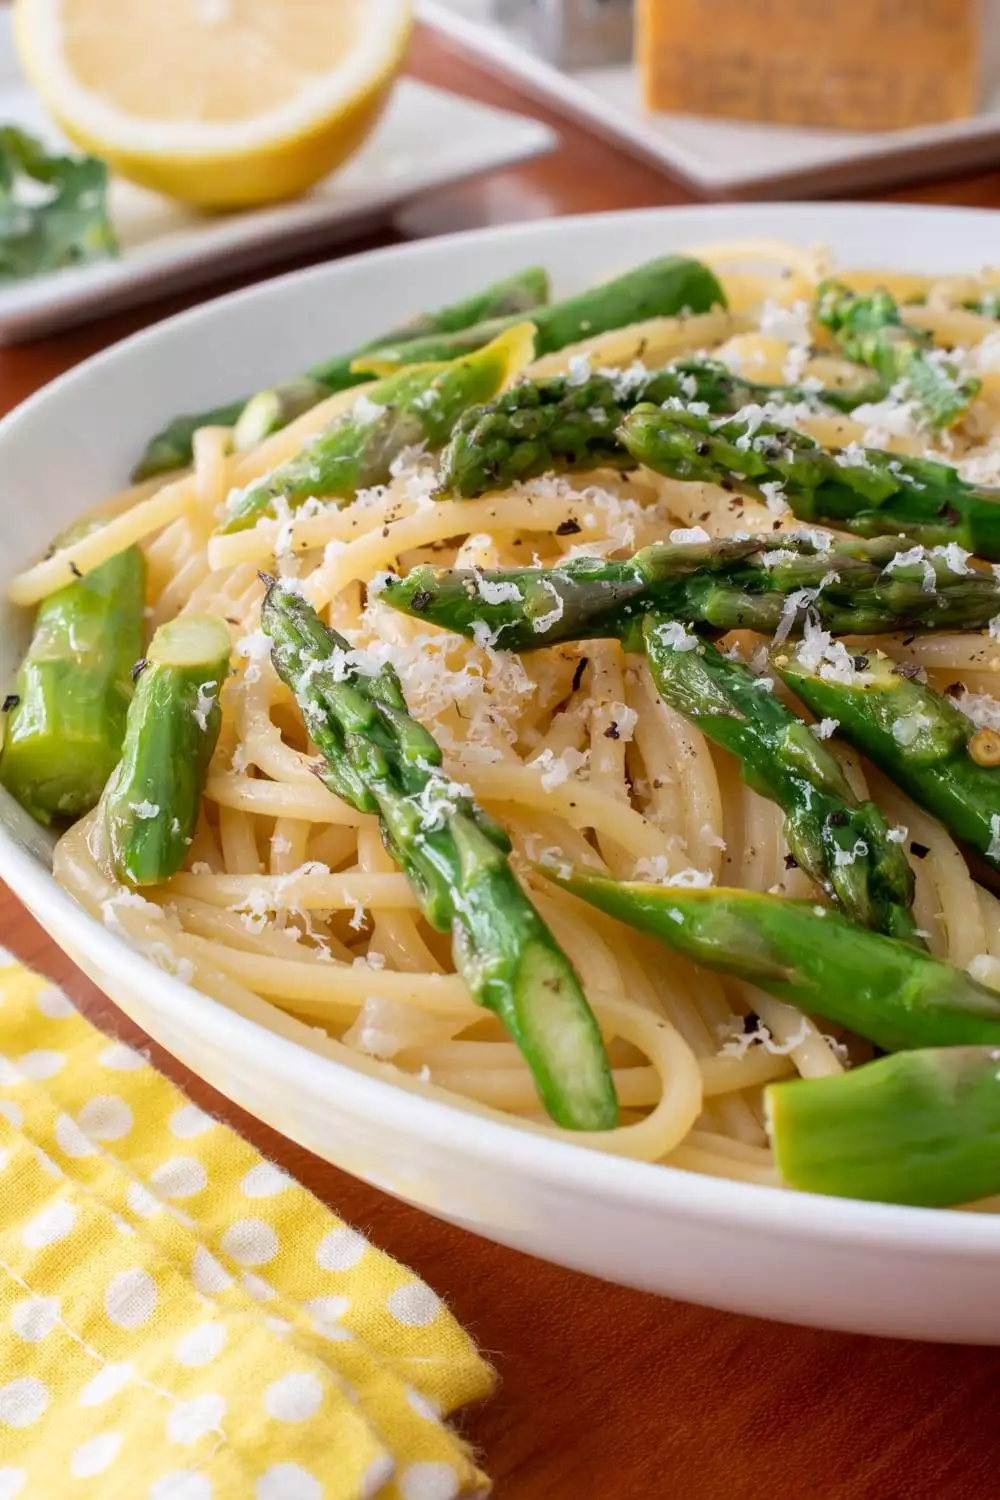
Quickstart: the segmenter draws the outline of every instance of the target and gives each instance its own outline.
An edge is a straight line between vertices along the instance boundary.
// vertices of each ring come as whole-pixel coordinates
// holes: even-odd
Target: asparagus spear
[[[821,544],[826,538],[819,536],[772,535],[672,545],[658,542],[621,561],[580,555],[550,569],[528,568],[479,571],[420,565],[403,578],[385,578],[372,591],[393,607],[431,623],[508,650],[530,650],[565,641],[615,636],[628,644],[644,614],[653,610],[694,626],[704,635],[745,627],[767,635],[800,633],[809,613],[837,633],[877,634],[916,628],[981,629],[1000,611],[1000,583],[985,571],[952,572],[947,555],[911,558],[904,540],[889,538]]]
[[[641,406],[626,416],[618,434],[635,459],[670,478],[713,483],[760,499],[764,485],[775,484],[794,514],[801,519],[827,521],[838,528],[867,536],[903,533],[928,546],[955,542],[981,557],[1000,561],[1000,489],[968,484],[950,464],[873,449],[852,448],[839,454],[825,450],[806,434],[769,423],[735,419],[715,421],[685,412]]]
[[[204,784],[221,727],[220,692],[229,669],[230,642],[226,622],[215,616],[182,615],[157,629],[141,669],[129,711],[121,761],[109,782],[100,806],[111,858],[119,877],[138,886],[155,885],[169,878],[181,867],[195,831]]]
[[[899,844],[890,841],[885,820],[873,802],[855,798],[839,761],[795,714],[772,695],[770,679],[757,677],[744,662],[724,656],[708,642],[698,642],[661,616],[648,615],[643,622],[643,643],[659,696],[738,760],[744,780],[757,792],[778,804],[786,814],[786,837],[792,857],[845,913],[860,925],[916,943],[915,926],[911,913],[914,885],[912,873]]]
[[[712,271],[700,262],[681,256],[670,256],[651,262],[573,297],[538,310],[531,315],[536,327],[536,358],[554,352],[585,339],[657,317],[702,313],[726,304],[724,292]],[[379,374],[390,366],[453,358],[481,347],[510,324],[510,318],[490,320],[448,337],[432,337],[394,346],[383,344],[372,358]],[[373,368],[365,355],[357,363],[358,369]]]
[[[820,717],[837,719],[839,735],[862,751],[919,805],[931,812],[958,838],[1000,869],[1000,757],[994,754],[995,732],[979,729],[946,698],[878,652],[869,652],[837,666],[823,660],[823,652],[807,647],[797,655],[776,653],[773,666],[797,695]]]
[[[232,443],[237,451],[242,452],[252,448],[273,433],[282,429],[304,413],[320,403],[329,393],[321,383],[309,375],[292,378],[271,388],[259,392],[244,405],[233,425]]]
[[[707,406],[713,414],[735,413],[748,404],[774,400],[847,410],[874,398],[872,388],[812,391],[792,386],[766,385],[747,381],[716,360],[692,357],[634,378],[631,372],[594,374],[581,381],[569,376],[521,382],[485,406],[468,409],[458,421],[442,460],[440,494],[468,499],[551,471],[565,472],[603,467],[632,468],[638,462],[619,439],[617,428],[628,412],[641,403],[688,402]]]
[[[378,813],[386,846],[413,885],[427,921],[439,931],[451,931],[455,963],[475,1000],[502,1019],[530,1068],[540,1096],[552,1118],[569,1129],[609,1129],[617,1123],[617,1100],[599,1030],[572,966],[514,878],[508,859],[510,845],[503,831],[476,805],[468,791],[441,771],[442,753],[432,736],[409,715],[397,675],[389,665],[372,675],[357,663],[347,641],[326,627],[303,599],[269,578],[261,625],[271,640],[275,669],[297,698],[311,737],[323,756],[319,776],[332,791],[361,811]]]
[[[15,690],[6,701],[7,725],[0,771],[0,781],[37,820],[46,823],[81,816],[95,806],[120,754],[132,684],[129,670],[141,653],[146,564],[139,548],[133,546],[44,600],[39,610],[30,646],[17,675]]]
[[[739,976],[810,1014],[821,1015],[890,1051],[939,1046],[1000,1046],[1000,994],[975,982],[963,971],[907,943],[861,928],[834,910],[743,889],[674,887],[620,882],[579,872],[565,878],[549,868],[544,873],[599,909],[640,930],[647,931],[706,967]]]
[[[308,390],[314,398],[311,405],[340,390],[362,383],[365,377],[351,368],[358,357],[384,344],[458,332],[484,320],[499,317],[517,317],[547,303],[550,292],[546,271],[534,266],[502,280],[453,305],[420,316],[345,355],[335,357],[265,392],[199,413],[177,417],[151,439],[132,476],[138,481],[191,464],[193,435],[201,426],[241,426],[241,418],[252,407],[253,415],[246,414],[236,446],[249,446],[254,435],[259,440],[309,408],[301,404]],[[264,395],[270,424],[264,422]]]
[[[897,301],[884,289],[861,294],[836,281],[826,281],[816,290],[815,319],[833,334],[844,356],[876,371],[888,390],[901,380],[921,407],[931,427],[950,427],[960,420],[981,386],[979,381],[962,373],[955,364],[933,350],[929,333],[905,324]]]
[[[442,447],[459,413],[469,404],[494,394],[532,357],[533,324],[520,322],[483,348],[456,361],[409,366],[372,385],[358,400],[352,410],[336,418],[298,454],[243,491],[231,496],[228,516],[222,529],[225,534],[247,529],[282,503],[293,511],[312,496],[348,503],[360,490],[389,480],[393,460],[408,446],[426,442],[432,449]]]
[[[931,1207],[946,1207],[1000,1192],[1000,1052],[994,1047],[960,1047],[900,1053],[834,1077],[778,1083],[768,1087],[765,1095],[773,1147],[779,1169],[787,1185],[810,1192]]]

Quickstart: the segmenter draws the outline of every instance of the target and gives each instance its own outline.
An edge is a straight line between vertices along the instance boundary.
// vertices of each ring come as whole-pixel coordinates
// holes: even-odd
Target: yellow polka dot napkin
[[[93,1029],[56,988],[0,951],[0,1500],[414,1500],[462,1500],[487,1494],[490,1486],[443,1417],[491,1390],[493,1374],[430,1288],[348,1226],[234,1132],[193,1105],[139,1053]]]

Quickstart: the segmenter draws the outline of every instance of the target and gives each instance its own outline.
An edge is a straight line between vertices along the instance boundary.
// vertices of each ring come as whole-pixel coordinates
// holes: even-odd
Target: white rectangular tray
[[[537,121],[473,102],[406,78],[398,86],[382,123],[356,158],[301,200],[260,210],[217,216],[205,215],[114,177],[110,185],[110,212],[122,249],[121,259],[0,285],[0,343],[19,341],[161,295],[320,246],[334,245],[391,216],[393,210],[418,194],[552,149],[557,136]],[[6,10],[0,10],[0,119],[27,127],[62,148],[66,145],[20,74]]]
[[[1000,97],[992,96],[979,113],[967,119],[883,133],[797,128],[645,112],[641,107],[636,69],[629,65],[564,72],[537,56],[491,19],[491,0],[418,0],[419,17],[492,70],[515,76],[526,89],[677,176],[704,195],[733,198],[778,197],[839,193],[952,172],[977,170],[1000,160]]]

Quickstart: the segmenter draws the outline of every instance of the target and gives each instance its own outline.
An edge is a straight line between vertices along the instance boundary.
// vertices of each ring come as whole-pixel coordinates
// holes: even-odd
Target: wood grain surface
[[[228,1120],[385,1249],[402,1258],[435,1287],[492,1357],[502,1379],[495,1398],[462,1417],[462,1428],[479,1448],[502,1500],[984,1500],[1000,1491],[1000,1352],[871,1340],[799,1330],[655,1299],[535,1261],[442,1224],[340,1173],[243,1115],[153,1047],[154,1060],[204,1106]],[[409,237],[573,212],[692,201],[682,187],[449,54],[434,38],[418,33],[410,68],[423,79],[548,120],[563,136],[554,154],[427,197],[404,211],[393,226],[349,247],[353,251]],[[0,350],[0,410],[6,410],[63,370],[124,335],[176,311],[193,299],[176,298],[23,348]],[[59,981],[95,1023],[135,1043],[146,1039],[81,975],[5,889],[0,887],[0,942]],[[916,186],[888,196],[902,199],[995,207],[1000,203],[1000,172]]]

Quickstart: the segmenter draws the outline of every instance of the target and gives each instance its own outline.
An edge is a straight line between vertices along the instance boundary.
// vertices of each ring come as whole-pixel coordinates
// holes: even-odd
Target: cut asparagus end
[[[121,752],[128,704],[132,694],[131,669],[141,650],[146,567],[140,549],[133,546],[45,600],[38,611],[32,640],[18,673],[5,718],[0,781],[36,820],[46,824],[83,815],[95,806]],[[92,527],[75,528],[72,535],[83,534]]]
[[[224,661],[228,669],[230,646],[229,631],[225,621],[218,616],[208,615],[183,614],[161,626],[155,634],[148,649],[146,659],[151,664],[183,671],[211,671]]]
[[[550,943],[534,942],[524,945],[512,986],[509,1014],[502,1015],[512,1034],[516,1036],[547,1110],[555,1122],[568,1129],[580,1131],[613,1130],[618,1122],[618,1105],[614,1085],[597,1023],[588,1005],[582,1003],[578,982],[565,956]]]
[[[280,430],[325,399],[328,393],[326,387],[319,381],[303,375],[258,393],[248,401],[235,425],[233,433],[233,445],[237,451],[244,452],[256,446],[271,434]]]
[[[182,866],[195,831],[206,778],[221,726],[220,694],[229,669],[230,642],[227,624],[217,616],[181,615],[156,631],[130,707],[121,760],[105,791],[102,807],[106,844],[117,876],[137,886],[156,885],[168,879]]]
[[[896,1054],[835,1077],[778,1083],[768,1087],[764,1096],[778,1169],[788,1186],[813,1193],[930,1207],[957,1205],[1000,1192],[1000,1049],[957,1047]]]

